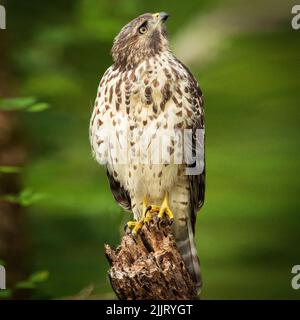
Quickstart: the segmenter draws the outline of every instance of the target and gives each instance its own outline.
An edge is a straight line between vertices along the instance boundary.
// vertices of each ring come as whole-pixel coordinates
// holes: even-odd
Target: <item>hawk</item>
[[[168,17],[166,12],[152,14],[147,13],[138,17],[123,27],[115,39],[112,48],[113,65],[107,69],[100,82],[90,123],[90,140],[94,157],[101,164],[106,165],[110,187],[116,201],[126,210],[132,211],[136,220],[126,224],[134,235],[138,233],[142,225],[155,217],[159,220],[166,216],[170,223],[174,222],[172,227],[178,248],[197,287],[201,287],[200,265],[194,240],[196,213],[204,203],[205,179],[204,152],[204,119],[203,96],[197,82],[187,67],[174,56],[169,47],[165,23]],[[166,132],[171,134],[167,143],[163,144],[161,138],[167,136]],[[179,150],[187,148],[186,157]],[[153,157],[161,161],[153,161]]]

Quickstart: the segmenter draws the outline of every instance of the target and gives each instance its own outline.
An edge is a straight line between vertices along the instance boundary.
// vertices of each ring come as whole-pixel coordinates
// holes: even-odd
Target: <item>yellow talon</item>
[[[169,220],[169,224],[172,224],[174,220],[174,215],[170,208],[169,209],[168,198],[168,193],[166,192],[164,199],[159,211],[157,219],[158,221],[162,219],[164,214],[166,215],[168,220]]]
[[[137,222],[135,221],[128,221],[126,225],[129,229],[133,229],[135,226]]]
[[[145,199],[144,197],[143,204],[143,211],[142,218],[138,221],[129,221],[126,225],[131,231],[133,235],[137,235],[145,223],[148,224],[153,220],[153,216],[157,213],[157,221],[159,221],[164,217],[162,216],[166,215],[170,225],[174,222],[174,217],[173,213],[169,207],[168,200],[168,193],[166,193],[163,201],[161,206],[153,205],[148,206],[146,197]]]
[[[160,209],[160,207],[155,205],[148,206],[147,204],[147,200],[148,199],[144,198],[143,203],[143,211],[142,218],[138,221],[131,221],[127,222],[126,227],[133,231],[131,231],[133,235],[137,235],[140,230],[145,223],[148,224],[153,220],[153,215],[154,213],[158,213]]]
[[[132,231],[133,236],[134,235],[137,235],[138,233],[141,229],[144,223],[143,219],[139,220],[141,221],[137,221]]]

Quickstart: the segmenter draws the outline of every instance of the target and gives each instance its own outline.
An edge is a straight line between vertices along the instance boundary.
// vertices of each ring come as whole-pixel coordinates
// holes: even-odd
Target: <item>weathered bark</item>
[[[158,226],[155,222],[148,226],[144,225],[139,235],[135,237],[128,233],[124,235],[120,246],[114,251],[109,245],[105,245],[105,253],[110,264],[109,276],[112,287],[119,299],[124,300],[186,300],[197,299],[197,293],[196,288],[187,270],[177,247],[169,226],[163,223]]]

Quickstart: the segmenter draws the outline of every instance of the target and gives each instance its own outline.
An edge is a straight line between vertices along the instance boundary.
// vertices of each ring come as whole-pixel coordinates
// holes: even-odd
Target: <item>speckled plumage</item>
[[[143,162],[145,156],[153,156],[152,151],[157,149],[159,143],[158,138],[158,132],[176,130],[180,132],[186,129],[204,129],[203,97],[196,81],[190,72],[169,50],[165,27],[161,21],[156,22],[158,15],[146,14],[137,18],[123,28],[115,40],[112,52],[114,63],[105,73],[100,83],[90,124],[90,139],[94,156],[99,163],[106,165],[111,188],[115,198],[122,207],[132,211],[136,219],[141,216],[143,199],[146,195],[151,203],[160,203],[166,191],[169,192],[170,207],[175,214],[174,230],[179,248],[198,286],[200,285],[200,272],[197,255],[194,243],[194,234],[196,211],[203,205],[205,184],[204,155],[204,147],[202,143],[199,161],[202,165],[199,174],[191,176],[185,174],[187,163],[177,164],[173,161],[181,142],[175,138],[170,140],[164,151],[170,156],[171,163],[164,163],[156,164]],[[139,28],[144,25],[148,26],[147,34],[139,34]],[[108,144],[105,138],[105,133],[117,143]],[[127,163],[121,163],[129,154],[131,160]]]

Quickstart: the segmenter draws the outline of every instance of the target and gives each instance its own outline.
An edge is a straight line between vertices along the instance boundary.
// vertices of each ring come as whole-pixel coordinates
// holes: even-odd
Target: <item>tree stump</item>
[[[171,227],[162,221],[159,225],[153,222],[148,226],[144,225],[140,232],[136,237],[129,233],[124,235],[120,246],[114,251],[109,245],[105,245],[105,254],[110,264],[109,277],[112,287],[119,299],[124,300],[186,300],[197,299],[197,292],[196,288],[177,248],[174,237],[171,231]]]

